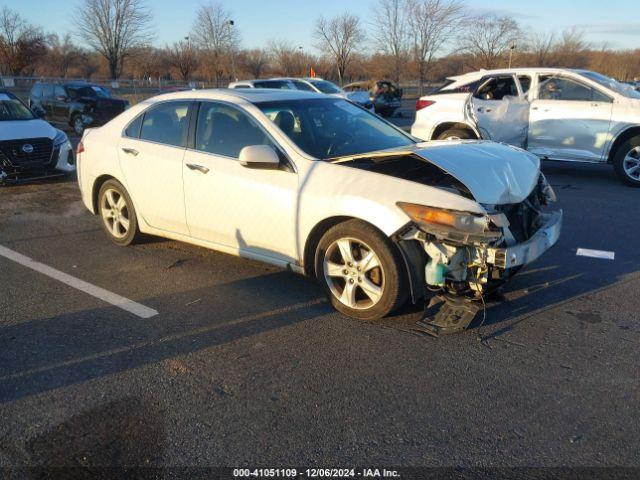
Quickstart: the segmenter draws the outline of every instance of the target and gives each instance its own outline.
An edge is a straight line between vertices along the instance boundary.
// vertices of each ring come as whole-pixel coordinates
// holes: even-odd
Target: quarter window
[[[134,121],[129,124],[125,131],[125,136],[132,138],[139,138],[141,125],[143,120],[144,114],[140,114]]]
[[[197,123],[195,148],[198,150],[228,157],[238,158],[243,147],[255,145],[270,145],[275,147],[264,131],[245,113],[236,108],[222,104],[210,102],[203,102],[200,106]]]
[[[185,146],[186,133],[188,128],[188,114],[190,102],[171,102],[163,103],[150,109],[145,113],[140,132],[140,139],[175,146]]]

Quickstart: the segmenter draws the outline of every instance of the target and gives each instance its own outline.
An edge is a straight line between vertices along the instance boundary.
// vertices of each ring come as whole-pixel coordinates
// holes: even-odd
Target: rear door
[[[601,91],[574,78],[562,75],[540,75],[538,79],[535,98],[531,101],[530,124],[528,142],[528,149],[537,155],[566,160],[601,161],[608,138],[613,104],[613,99]]]
[[[128,189],[138,212],[150,226],[169,232],[188,235],[185,216],[184,195],[182,172],[182,163],[185,151],[188,128],[192,102],[188,100],[162,102],[151,107],[128,125],[120,142],[119,156],[121,168],[124,174]]]
[[[472,93],[467,105],[468,114],[476,125],[483,138],[514,145],[520,147],[524,147],[526,143],[529,120],[529,103],[515,75],[507,74],[489,77],[480,82],[480,86]]]

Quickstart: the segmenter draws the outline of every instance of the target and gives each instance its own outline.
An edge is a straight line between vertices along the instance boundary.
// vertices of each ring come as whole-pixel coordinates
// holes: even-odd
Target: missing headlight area
[[[555,200],[552,191],[541,174],[537,185],[525,200],[517,204],[493,206],[484,206],[488,213],[481,221],[477,216],[462,212],[452,213],[444,211],[442,218],[428,210],[409,214],[413,221],[395,236],[409,269],[415,269],[411,279],[414,299],[422,295],[429,300],[424,317],[418,324],[421,329],[435,336],[464,330],[470,325],[477,313],[485,307],[487,296],[495,292],[524,265],[534,260],[551,247],[558,239],[562,218],[562,210],[545,212],[545,205]],[[418,292],[418,285],[425,287],[422,292]],[[406,212],[414,212],[402,205]],[[484,221],[485,229],[478,228]]]

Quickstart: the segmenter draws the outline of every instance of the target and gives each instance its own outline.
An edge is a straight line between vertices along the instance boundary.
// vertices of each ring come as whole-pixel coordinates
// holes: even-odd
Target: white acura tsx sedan
[[[367,320],[386,316],[410,297],[415,301],[424,297],[427,289],[479,301],[487,291],[509,278],[519,267],[536,259],[556,242],[560,233],[562,213],[549,207],[555,196],[539,169],[539,158],[523,150],[487,141],[453,141],[422,143],[348,100],[306,92],[248,89],[187,91],[158,96],[138,104],[104,126],[87,131],[78,148],[78,177],[84,205],[100,218],[106,234],[118,245],[129,245],[142,233],[157,235],[280,266],[317,277],[334,306],[343,314]]]

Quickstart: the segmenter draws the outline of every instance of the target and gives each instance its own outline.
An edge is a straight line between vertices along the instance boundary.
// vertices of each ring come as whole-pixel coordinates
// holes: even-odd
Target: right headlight
[[[397,205],[413,221],[424,230],[437,236],[447,237],[452,240],[461,241],[467,240],[471,237],[477,237],[483,240],[491,240],[499,238],[502,234],[498,231],[490,230],[490,225],[489,218],[485,215],[481,215],[464,212],[441,209],[412,203],[398,202]]]

